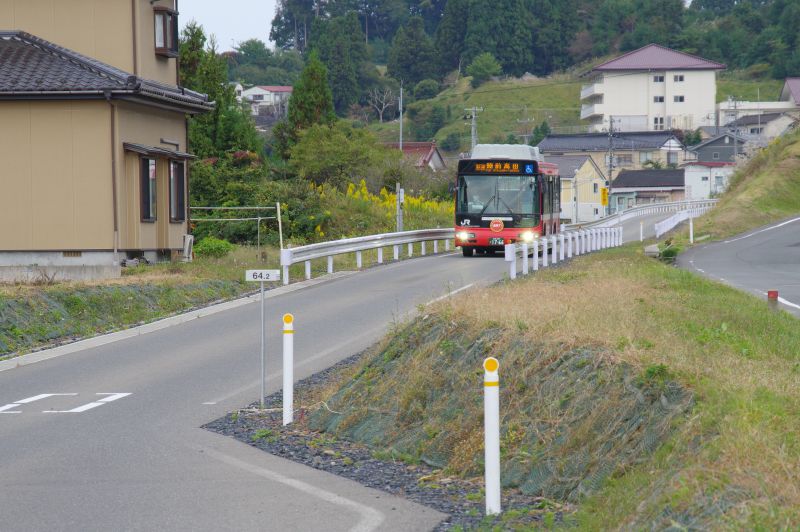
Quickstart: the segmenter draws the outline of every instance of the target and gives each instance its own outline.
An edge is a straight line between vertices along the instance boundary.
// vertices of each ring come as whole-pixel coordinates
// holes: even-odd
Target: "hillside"
[[[696,223],[697,233],[708,233],[717,238],[725,237],[743,232],[756,227],[772,223],[800,213],[800,129],[787,136],[777,139],[767,148],[763,150],[746,165],[733,175],[729,189],[721,198],[718,206]]]
[[[478,136],[481,142],[506,142],[509,135],[529,134],[533,128],[545,121],[558,133],[578,132],[585,123],[580,120],[580,90],[586,79],[570,74],[560,74],[544,78],[512,79],[488,82],[475,89],[470,86],[469,78],[462,78],[455,87],[448,88],[433,98],[407,104],[404,134],[405,140],[415,140],[412,114],[427,115],[435,105],[444,109],[444,125],[436,131],[434,137],[440,146],[450,134],[457,134],[461,142],[460,151],[468,148],[470,141],[470,122],[467,109],[474,107],[483,108],[478,114]],[[721,102],[732,96],[742,100],[757,101],[776,100],[779,96],[783,81],[770,79],[760,80],[746,79],[741,72],[729,72],[719,78],[717,88],[717,101]],[[399,122],[395,120],[383,123],[373,122],[369,127],[383,141],[396,142],[399,135]],[[460,150],[444,150],[452,155]]]

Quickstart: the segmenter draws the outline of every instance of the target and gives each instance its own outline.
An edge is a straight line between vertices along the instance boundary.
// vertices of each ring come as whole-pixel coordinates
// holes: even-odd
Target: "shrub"
[[[414,89],[414,96],[416,100],[430,99],[437,95],[439,91],[439,84],[436,80],[430,79],[426,79],[419,82]]]
[[[453,132],[447,135],[441,144],[442,149],[449,151],[456,151],[460,149],[461,145],[461,139],[459,133]]]
[[[493,76],[497,76],[501,74],[502,70],[501,66],[495,57],[490,53],[486,52],[476,56],[472,63],[467,68],[467,74],[472,76],[471,84],[473,88],[476,88],[484,82],[488,80]]]
[[[208,236],[199,241],[194,247],[194,251],[198,256],[220,258],[225,256],[234,249],[234,245],[227,241],[212,236]]]

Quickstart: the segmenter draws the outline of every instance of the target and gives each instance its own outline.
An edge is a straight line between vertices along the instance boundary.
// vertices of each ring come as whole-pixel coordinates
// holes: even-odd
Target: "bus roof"
[[[481,160],[494,159],[527,160],[543,161],[538,148],[525,145],[501,144],[477,144],[473,149],[471,153],[470,159],[483,159]]]

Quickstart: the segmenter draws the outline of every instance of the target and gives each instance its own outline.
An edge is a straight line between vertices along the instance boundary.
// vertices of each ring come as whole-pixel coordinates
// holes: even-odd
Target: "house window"
[[[156,54],[168,57],[178,57],[178,15],[176,11],[165,7],[154,6],[155,36],[155,50]]]
[[[653,82],[658,83],[663,83],[665,80],[665,76],[663,75],[654,75],[653,78]]]
[[[664,128],[664,117],[658,117],[658,116],[653,118],[653,129],[656,130],[663,130]]]
[[[677,95],[673,97],[675,103],[682,103],[685,101],[685,97],[681,95]]]
[[[170,221],[175,222],[183,222],[185,218],[185,167],[183,162],[175,161],[170,161],[169,185],[170,191]]]
[[[663,103],[664,101],[664,96],[654,96],[653,101],[654,99],[654,103]]]
[[[684,75],[674,75],[673,80],[674,78],[674,82],[683,82],[684,80]]]
[[[670,164],[677,164],[678,162],[678,152],[667,152],[667,163]]]
[[[709,180],[709,176],[707,175],[703,175],[702,177],[701,175],[701,180],[703,181],[707,181]]]
[[[720,157],[720,156],[719,152],[714,152],[712,153],[712,157],[714,160],[718,160]]]
[[[750,128],[750,134],[752,134],[757,135],[762,133],[763,131],[763,127],[753,127],[755,128]]]
[[[633,156],[630,154],[622,154],[617,156],[617,160],[618,166],[632,166],[633,164]]]
[[[156,160],[149,158],[142,158],[141,161],[141,221],[146,222],[152,222],[156,221]]]
[[[255,94],[252,96],[252,100],[255,101],[263,101],[264,99],[264,95],[262,94]]]
[[[593,185],[593,193],[597,194],[599,190],[598,185],[599,184],[595,183]]]
[[[639,160],[640,164],[643,164],[651,160],[652,160],[652,153],[650,152],[639,152]]]

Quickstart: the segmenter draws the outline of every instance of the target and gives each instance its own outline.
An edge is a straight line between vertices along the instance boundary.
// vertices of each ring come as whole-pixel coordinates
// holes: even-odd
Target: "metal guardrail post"
[[[565,237],[563,232],[559,234],[559,259],[560,261],[564,261],[565,257]]]
[[[538,272],[539,266],[539,250],[538,239],[533,239],[533,250],[532,254],[533,264],[533,270]]]
[[[522,258],[522,271],[523,277],[529,273],[528,251],[528,245],[525,241],[521,244]]]

